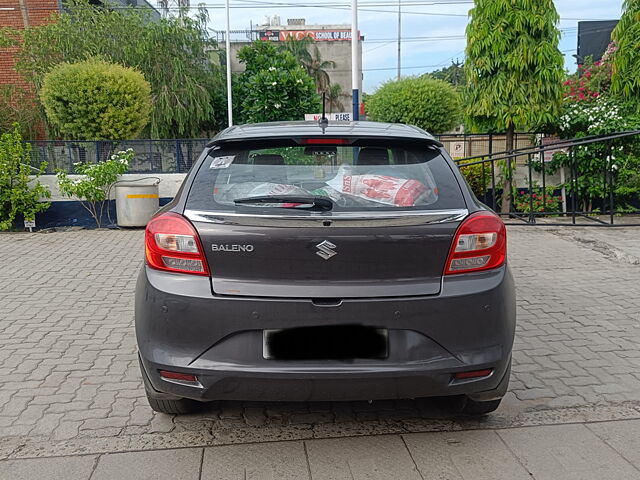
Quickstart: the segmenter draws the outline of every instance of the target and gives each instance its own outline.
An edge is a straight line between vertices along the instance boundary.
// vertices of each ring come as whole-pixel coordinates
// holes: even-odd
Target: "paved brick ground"
[[[42,234],[3,234],[0,241],[0,459],[195,446],[377,434],[504,427],[640,417],[640,267],[634,263],[636,251],[628,255],[612,255],[607,249],[621,252],[640,229],[618,229],[624,241],[614,249],[616,237],[593,230],[588,235],[600,238],[596,243],[585,241],[581,230],[516,227],[510,229],[510,257],[518,287],[519,321],[510,391],[498,413],[482,420],[448,418],[432,401],[406,401],[299,404],[227,403],[195,415],[175,417],[153,413],[147,405],[138,372],[133,327],[133,289],[142,254],[142,231],[83,231]]]

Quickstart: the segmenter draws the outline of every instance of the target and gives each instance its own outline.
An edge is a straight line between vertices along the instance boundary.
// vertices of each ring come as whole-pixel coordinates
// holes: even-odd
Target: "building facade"
[[[604,21],[582,21],[578,22],[578,42],[576,59],[579,65],[583,64],[587,57],[592,57],[593,61],[600,61],[609,44],[611,43],[611,35],[620,20],[606,20]]]
[[[64,7],[63,0],[0,0],[0,28],[7,28],[22,29],[41,25],[50,21],[52,15],[63,11]],[[12,85],[26,87],[28,85],[15,70],[15,56],[18,49],[14,47],[0,48],[0,85]],[[114,0],[110,2],[118,5],[150,8],[155,18],[160,18],[160,13],[149,3],[145,0]],[[92,0],[91,3],[98,5],[103,3],[99,0]]]
[[[309,52],[314,58],[316,46],[322,61],[335,61],[335,67],[326,69],[332,85],[337,84],[341,86],[344,96],[340,101],[343,105],[343,111],[348,112],[352,111],[351,50],[351,24],[329,25],[307,25],[305,19],[288,19],[286,25],[282,25],[278,16],[272,16],[264,24],[255,26],[248,30],[232,31],[230,36],[231,42],[231,69],[234,74],[244,71],[244,65],[238,61],[237,54],[240,49],[256,40],[275,42],[283,42],[289,37],[300,39],[306,37],[312,38],[313,42],[309,48]],[[358,60],[360,67],[362,64],[362,44],[364,37],[360,34],[358,53]],[[224,32],[217,32],[220,48],[225,48],[225,39]],[[359,89],[362,93],[362,74],[360,74]]]
[[[61,10],[62,4],[60,0],[0,0],[0,28],[7,27],[17,29],[23,29],[30,26],[36,26],[44,24],[49,19],[52,14]],[[14,47],[0,48],[0,85],[5,85],[28,86],[25,82],[15,70],[15,55],[18,49]]]

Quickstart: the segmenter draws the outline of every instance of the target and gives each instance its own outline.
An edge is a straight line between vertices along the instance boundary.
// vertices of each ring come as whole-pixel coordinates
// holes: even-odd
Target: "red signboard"
[[[279,31],[267,30],[268,31],[263,31],[259,32],[259,36],[260,40],[267,41],[278,41],[280,40]]]
[[[274,30],[260,31],[259,36],[260,40],[271,41],[284,41],[290,37],[299,40],[305,37],[310,37],[315,41],[351,41],[351,30],[344,29],[345,30]]]

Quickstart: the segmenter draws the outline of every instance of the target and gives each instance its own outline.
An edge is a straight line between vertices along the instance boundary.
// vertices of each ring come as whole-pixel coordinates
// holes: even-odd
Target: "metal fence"
[[[640,188],[640,171],[635,172],[635,180],[631,179],[629,194],[622,196],[617,182],[630,180],[620,178],[616,157],[628,155],[640,156],[637,142],[640,138],[640,130],[565,140],[554,139],[553,143],[545,142],[544,136],[536,136],[534,144],[509,151],[496,151],[489,148],[489,152],[454,160],[468,181],[479,199],[507,218],[531,225],[542,223],[546,225],[589,225],[612,226],[618,224],[640,226],[640,199],[637,192]],[[630,220],[620,221],[624,216]],[[559,161],[556,154],[561,154]]]
[[[31,145],[31,164],[38,167],[43,160],[48,163],[46,173],[54,173],[58,169],[74,174],[74,163],[93,163],[106,160],[115,152],[132,148],[136,155],[129,168],[129,173],[184,173],[188,171],[203,150],[209,139],[177,139],[157,140],[143,139],[143,140],[109,141],[33,141],[27,142]]]
[[[637,146],[640,139],[640,131],[629,131],[610,135],[559,141],[540,134],[520,133],[515,135],[514,150],[507,152],[505,134],[446,134],[437,137],[444,145],[467,178],[479,199],[497,211],[502,210],[503,199],[511,200],[508,211],[501,215],[529,224],[536,224],[541,217],[545,218],[544,222],[561,224],[569,219],[571,224],[579,224],[578,220],[588,223],[614,225],[619,217],[640,214],[640,198],[631,196],[623,199],[616,193],[619,174],[612,159],[612,151],[636,140],[635,155],[640,158],[640,150]],[[74,174],[74,163],[103,161],[117,151],[132,148],[135,152],[135,157],[129,168],[130,173],[187,173],[210,139],[142,139],[123,141],[30,141],[32,148],[32,165],[37,166],[42,160],[48,163],[46,174],[60,169]],[[600,150],[601,155],[590,162],[588,173],[580,159],[586,148]],[[599,170],[598,186],[587,191],[584,183],[593,182],[593,163]],[[554,161],[554,153],[563,152],[566,158],[561,167]],[[505,178],[510,178],[510,193],[505,194]],[[639,185],[636,191],[640,189],[640,172],[636,172]],[[622,199],[626,204],[621,208]]]
[[[454,159],[460,159],[482,155],[489,155],[495,152],[506,151],[506,134],[488,134],[448,134],[436,135],[436,137],[444,146]],[[514,138],[514,148],[524,148],[534,146],[541,135],[534,133],[515,133]]]
[[[29,141],[32,148],[32,165],[37,166],[43,161],[48,162],[47,173],[54,173],[59,169],[74,174],[74,163],[81,163],[104,161],[115,152],[132,148],[135,152],[135,158],[128,171],[132,173],[186,173],[210,139],[195,139],[144,139],[120,141],[81,141],[59,140]],[[468,157],[474,155],[488,155],[495,151],[505,150],[505,136],[501,134],[448,134],[437,136],[454,158]],[[518,147],[530,147],[536,135],[528,133],[517,133],[514,144]]]

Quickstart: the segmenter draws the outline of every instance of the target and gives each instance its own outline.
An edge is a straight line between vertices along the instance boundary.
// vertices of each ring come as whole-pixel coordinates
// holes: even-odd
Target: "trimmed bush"
[[[151,106],[150,86],[141,73],[131,68],[96,60],[89,60],[73,64],[65,63],[57,65],[45,76],[40,96],[48,119],[63,136],[74,139],[99,140],[132,139],[139,135],[149,121]]]
[[[453,86],[443,81],[425,77],[409,77],[398,80],[386,82],[373,94],[369,96],[366,105],[367,112],[371,120],[386,122],[411,124],[424,129],[431,133],[442,133],[452,129],[459,124],[462,118],[462,111],[460,95]]]
[[[481,198],[491,186],[491,172],[490,163],[476,163],[484,159],[476,159],[458,163],[459,169],[465,178],[476,197]]]

